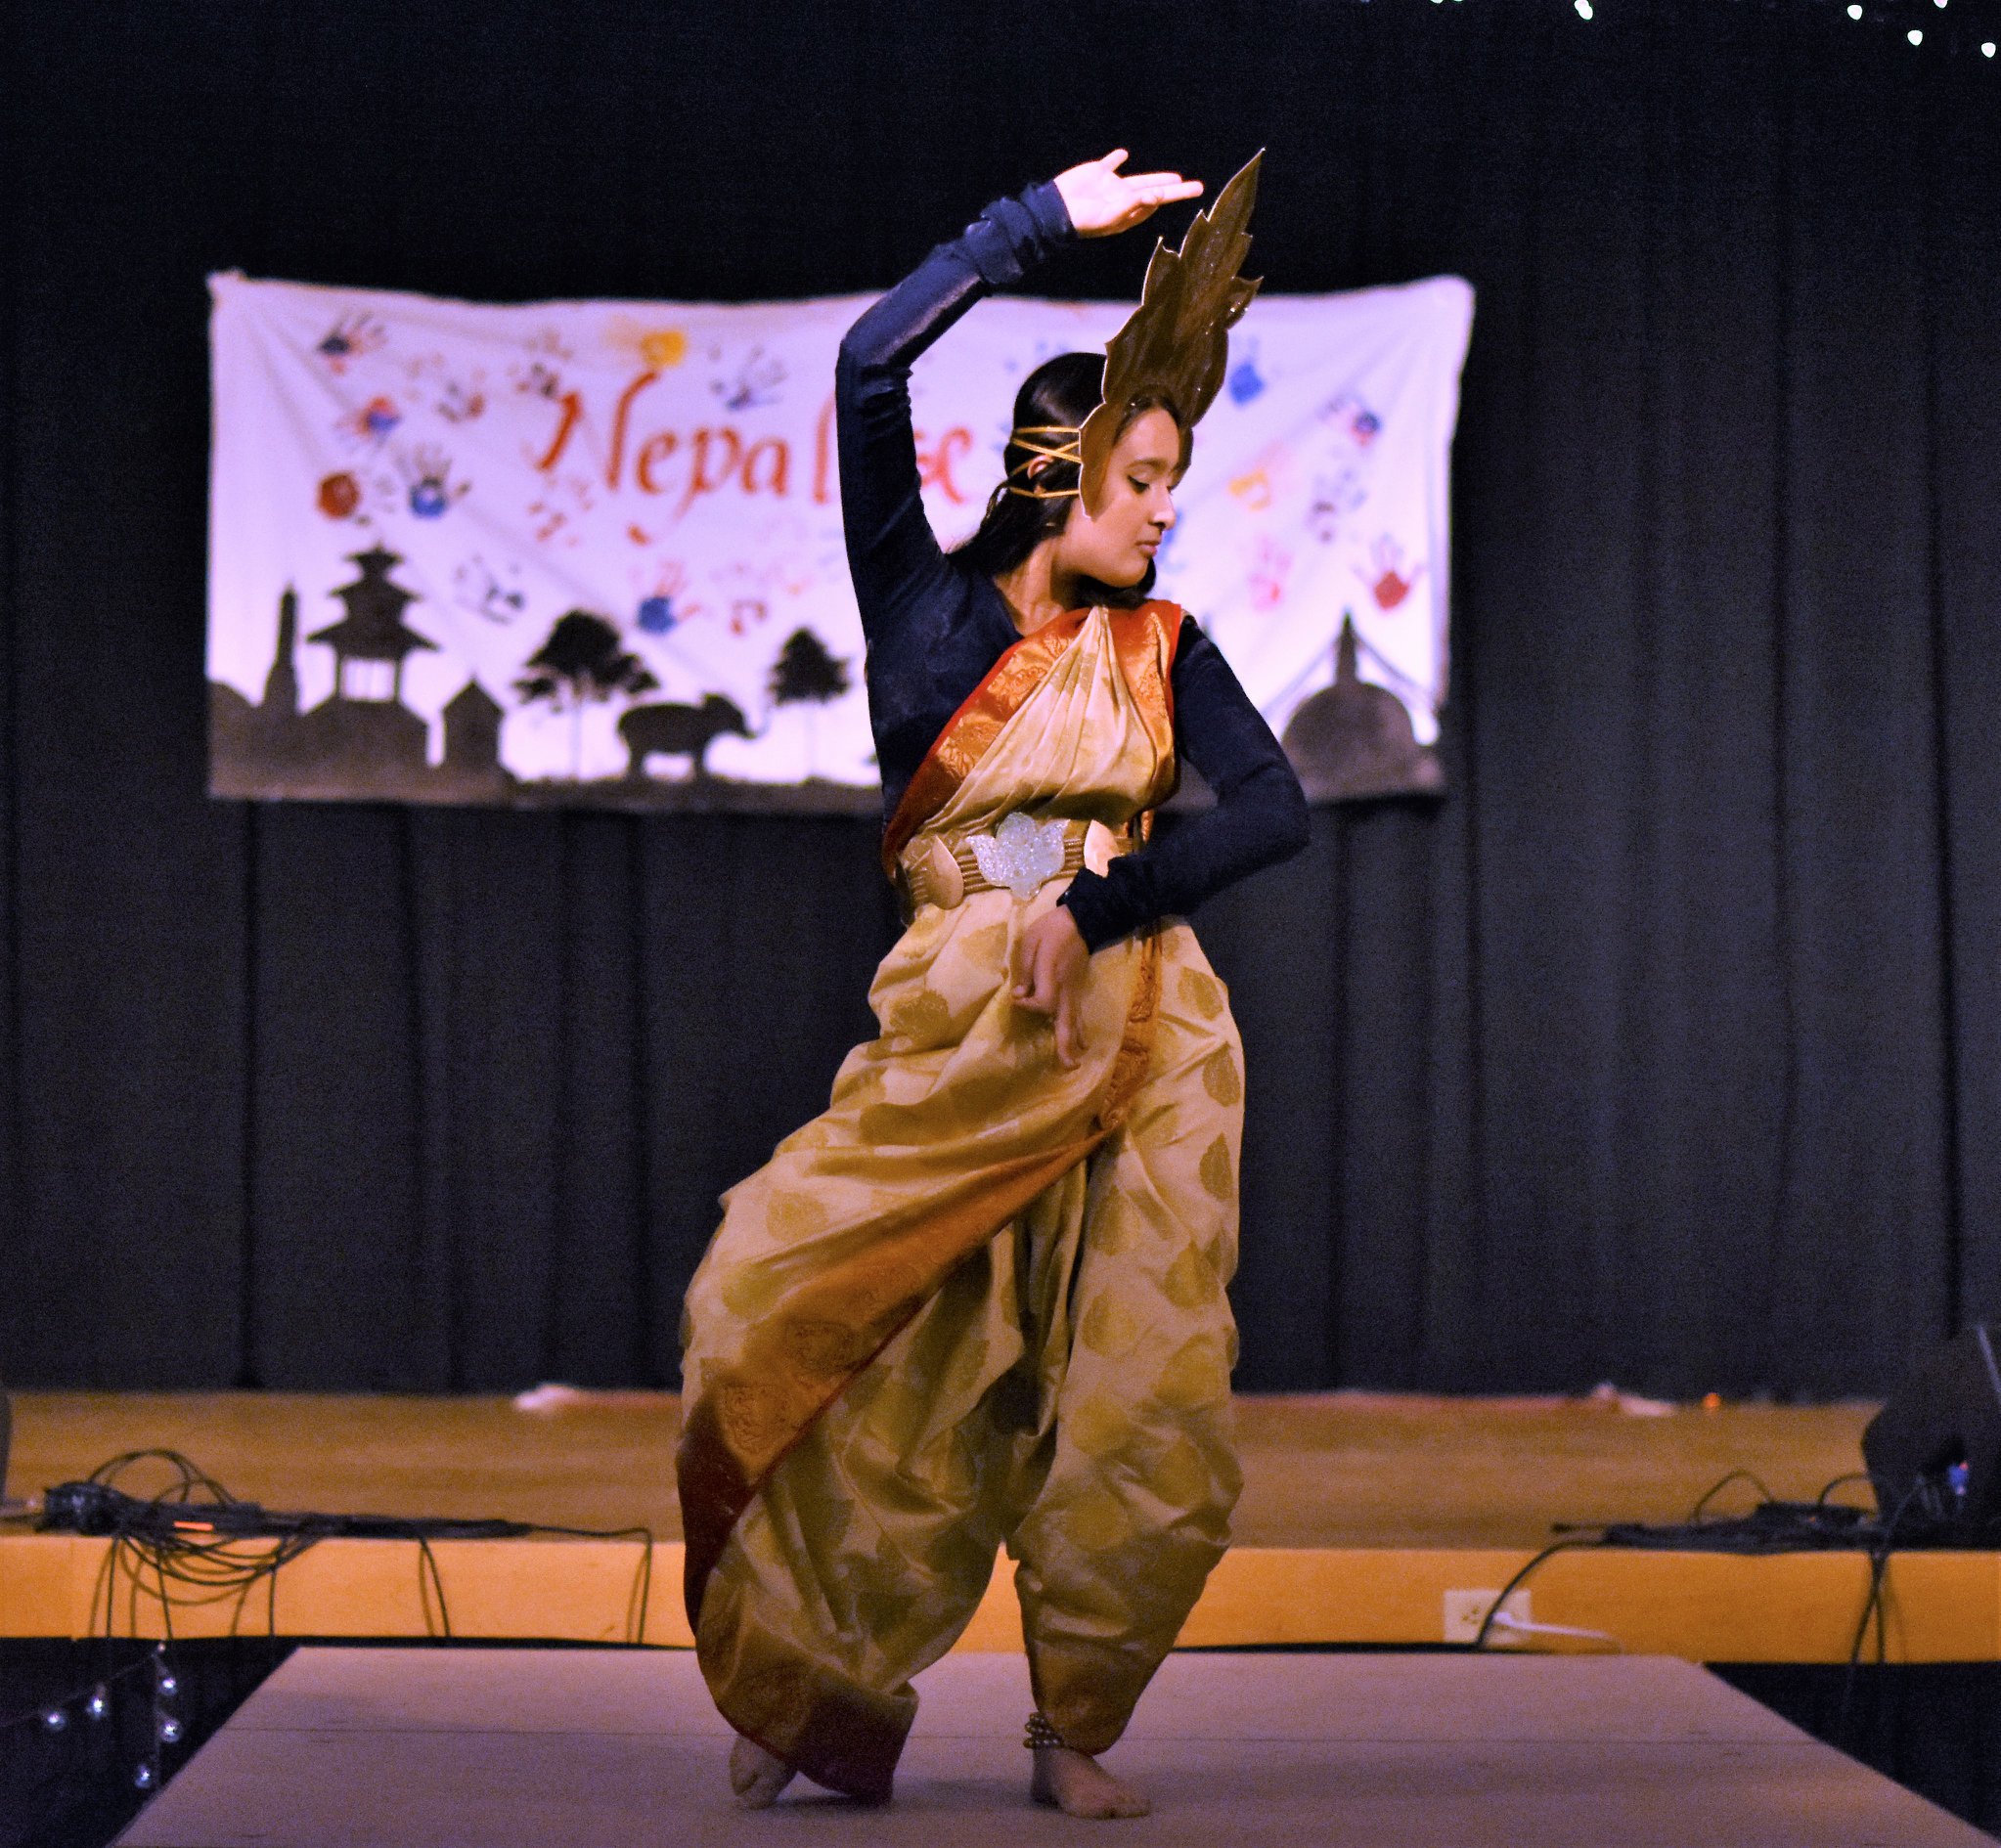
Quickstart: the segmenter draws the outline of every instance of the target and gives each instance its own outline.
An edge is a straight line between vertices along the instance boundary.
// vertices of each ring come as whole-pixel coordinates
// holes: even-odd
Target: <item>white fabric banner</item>
[[[576,301],[500,306],[227,276],[211,278],[214,408],[208,656],[217,794],[642,806],[867,808],[877,781],[862,679],[863,641],[842,548],[831,398],[835,346],[866,297],[744,305]],[[1445,673],[1448,458],[1473,295],[1458,278],[1320,297],[1260,295],[1233,335],[1227,386],[1201,426],[1156,593],[1187,606],[1222,647],[1320,798],[1438,786],[1430,752]],[[1131,307],[1000,297],[982,302],[917,364],[912,388],[928,512],[946,545],[970,533],[999,471],[1013,395],[1026,373],[1054,352],[1100,349]]]

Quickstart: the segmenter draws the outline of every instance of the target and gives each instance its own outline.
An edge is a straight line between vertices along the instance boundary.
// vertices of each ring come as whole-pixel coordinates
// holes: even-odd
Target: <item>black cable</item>
[[[101,1575],[106,1597],[107,1641],[115,1634],[115,1592],[121,1564],[134,1589],[133,1631],[137,1630],[136,1597],[147,1573],[156,1580],[166,1640],[173,1640],[172,1607],[175,1600],[167,1581],[204,1595],[179,1600],[184,1603],[217,1602],[234,1594],[238,1601],[228,1634],[238,1635],[245,1606],[259,1578],[269,1577],[275,1590],[275,1573],[310,1542],[284,1541],[269,1553],[248,1559],[232,1551],[232,1538],[203,1542],[181,1540],[178,1532],[214,1532],[216,1522],[175,1519],[162,1523],[161,1511],[172,1507],[231,1515],[245,1508],[219,1481],[179,1451],[143,1448],[119,1454],[94,1470],[85,1483],[120,1500],[76,1498],[76,1507],[109,1511],[113,1541]],[[136,1502],[115,1489],[116,1479],[136,1465],[151,1461],[165,1462],[178,1478],[144,1503]],[[45,1498],[44,1526],[50,1525],[49,1498]],[[210,1498],[205,1504],[194,1501],[198,1489]]]
[[[532,1532],[569,1537],[615,1540],[634,1539],[643,1542],[642,1560],[637,1589],[637,1623],[632,1622],[629,1612],[628,1633],[634,1644],[644,1644],[648,1613],[656,1538],[649,1526],[638,1525],[612,1530],[590,1529],[536,1522]]]
[[[1697,1522],[1703,1518],[1710,1503],[1726,1487],[1735,1481],[1744,1480],[1755,1486],[1768,1503],[1774,1500],[1769,1488],[1755,1473],[1744,1469],[1736,1469],[1728,1473],[1700,1497],[1694,1505],[1688,1518],[1689,1523]]]
[[[1594,1537],[1580,1531],[1551,1543],[1536,1554],[1511,1577],[1486,1612],[1477,1634],[1467,1649],[1475,1653],[1484,1649],[1487,1639],[1508,1597],[1550,1558],[1564,1551],[1600,1547],[1609,1544],[1602,1536]]]
[[[646,1525],[600,1529],[499,1519],[274,1512],[237,1497],[187,1456],[165,1448],[125,1451],[98,1467],[83,1482],[59,1484],[44,1493],[41,1527],[108,1535],[112,1542],[100,1568],[99,1589],[105,1600],[107,1643],[116,1636],[115,1601],[121,1570],[132,1591],[131,1630],[138,1633],[137,1595],[150,1578],[156,1589],[167,1638],[172,1641],[171,1606],[236,1601],[228,1635],[238,1636],[249,1596],[260,1582],[267,1586],[267,1634],[276,1638],[276,1581],[281,1569],[324,1539],[345,1537],[386,1538],[413,1542],[419,1549],[420,1584],[429,1630],[428,1596],[435,1596],[442,1641],[455,1640],[435,1544],[438,1540],[509,1538],[547,1534],[577,1538],[640,1541],[644,1548],[626,1625],[632,1642],[644,1643],[650,1606],[655,1535]],[[120,1475],[149,1461],[168,1465],[174,1478],[149,1499],[140,1500],[115,1486]]]
[[[1534,1555],[1514,1574],[1489,1607],[1469,1650],[1484,1650],[1508,1597],[1548,1560],[1561,1551],[1599,1547],[1718,1552],[1754,1556],[1801,1551],[1865,1551],[1870,1561],[1870,1586],[1850,1650],[1837,1727],[1845,1730],[1852,1691],[1872,1616],[1876,1619],[1879,1665],[1888,1660],[1883,1597],[1890,1556],[1900,1544],[1906,1547],[1927,1537],[1953,1537],[1954,1529],[1938,1522],[1931,1533],[1905,1531],[1912,1510],[1922,1504],[1926,1483],[1913,1483],[1886,1519],[1881,1518],[1886,1485],[1865,1472],[1846,1473],[1828,1481],[1810,1503],[1774,1499],[1765,1483],[1750,1471],[1733,1469],[1697,1499],[1688,1521],[1672,1525],[1632,1522],[1555,1524],[1559,1538]],[[1748,1516],[1709,1517],[1704,1513],[1718,1493],[1738,1479],[1752,1482],[1766,1498]],[[1877,1494],[1878,1518],[1871,1518],[1871,1511],[1829,1499],[1840,1486],[1856,1481],[1868,1481]]]
[[[437,1598],[440,1627],[444,1641],[452,1641],[452,1633],[441,1576],[429,1538],[420,1533],[417,1542],[420,1552],[420,1601],[422,1605],[423,1568],[427,1567]],[[428,1633],[428,1611],[426,1607],[423,1612]]]
[[[1922,1479],[1909,1487],[1882,1530],[1881,1541],[1870,1548],[1870,1585],[1844,1675],[1835,1727],[1835,1737],[1845,1748],[1852,1698],[1858,1676],[1860,1660],[1872,1614],[1876,1617],[1878,1667],[1887,1663],[1887,1614],[1883,1606],[1884,1585],[1897,1531],[1924,1487]],[[1822,1492],[1823,1496],[1839,1483],[1854,1477],[1839,1477]],[[1875,1478],[1861,1474],[1875,1485]]]
[[[85,1480],[110,1487],[114,1484],[116,1476],[136,1463],[157,1460],[169,1463],[180,1472],[180,1481],[173,1487],[181,1492],[165,1490],[152,1498],[155,1502],[193,1500],[192,1489],[200,1486],[218,1505],[234,1505],[236,1500],[222,1485],[179,1451],[161,1448],[145,1448],[122,1453],[98,1467]]]

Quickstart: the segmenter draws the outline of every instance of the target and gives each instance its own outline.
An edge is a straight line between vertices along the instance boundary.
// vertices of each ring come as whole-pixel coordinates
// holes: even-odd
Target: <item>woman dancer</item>
[[[1281,750],[1214,646],[1175,605],[1145,599],[1194,426],[1223,379],[1227,333],[1257,286],[1239,279],[1256,161],[1191,228],[1179,253],[1157,249],[1140,308],[1101,360],[1067,354],[1022,386],[1002,482],[974,540],[944,555],[921,507],[907,378],[913,360],[978,299],[1075,236],[1109,236],[1202,189],[1173,173],[1123,176],[1121,150],[996,204],[861,318],[843,342],[835,380],[843,506],[887,814],[884,858],[912,919],[869,990],[882,1033],[844,1061],[828,1108],[726,1197],[726,1218],[688,1292],[681,1480],[689,1617],[710,1690],[737,1733],[731,1781],[744,1804],[768,1805],[796,1772],[860,1799],[884,1799],[917,1702],[910,1679],[944,1652],[973,1614],[1001,1543],[1013,1556],[1034,1694],[1032,1794],[1081,1817],[1143,1815],[1147,1801],[1093,1762],[1115,1740],[1223,1549],[1240,1481],[1228,1429],[1242,1056],[1223,991],[1178,913],[1305,843],[1305,801]],[[1147,845],[1146,814],[1173,790],[1182,757],[1218,791],[1218,808]]]

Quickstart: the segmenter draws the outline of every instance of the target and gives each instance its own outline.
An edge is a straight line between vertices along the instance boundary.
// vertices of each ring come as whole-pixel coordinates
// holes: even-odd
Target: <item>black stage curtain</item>
[[[729,298],[880,288],[991,197],[1117,142],[1215,181],[1268,145],[1255,263],[1279,290],[1338,289],[1455,270],[1480,292],[1459,446],[1450,799],[1319,814],[1310,853],[1214,903],[1199,925],[1236,998],[1252,1072],[1240,1308],[1244,1386],[1706,1389],[1821,1395],[1883,1390],[1914,1350],[2001,1305],[2000,775],[1992,609],[2001,581],[2001,63],[1934,56],[1826,5],[1513,4],[861,6],[32,0],[5,9],[4,471],[1,475],[5,988],[0,1376],[17,1385],[445,1389],[673,1381],[678,1298],[730,1185],[822,1101],[893,924],[864,823],[243,805],[203,795],[204,272],[215,269],[492,298],[599,294]],[[1146,250],[1134,238],[1093,247],[1039,281],[1051,292],[1133,296]]]

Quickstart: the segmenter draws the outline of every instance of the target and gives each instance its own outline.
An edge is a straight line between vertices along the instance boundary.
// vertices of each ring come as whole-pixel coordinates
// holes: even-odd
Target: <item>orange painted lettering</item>
[[[787,494],[789,460],[788,446],[782,438],[767,437],[753,444],[744,457],[742,468],[742,483],[745,494],[755,494],[765,489],[779,498]],[[766,480],[760,483],[758,463],[761,457],[769,459],[770,464]]]
[[[830,396],[823,406],[816,425],[814,470],[813,503],[817,506],[828,505],[832,498],[833,455],[832,434],[834,408],[833,400]]]
[[[741,442],[734,429],[725,426],[718,429],[698,428],[692,436],[693,462],[688,484],[676,512],[677,519],[684,514],[698,496],[716,493],[735,474],[741,458]],[[722,445],[728,458],[711,472],[711,442]]]
[[[581,395],[573,389],[560,397],[561,417],[556,432],[548,449],[534,464],[538,470],[550,471],[555,468],[582,418]]]
[[[678,439],[672,431],[661,431],[648,438],[637,454],[635,471],[637,484],[645,493],[657,494],[664,491],[664,484],[655,478],[653,471],[655,463],[664,463],[672,457],[678,446]]]
[[[606,465],[606,483],[614,491],[619,487],[630,410],[638,395],[658,377],[656,371],[648,370],[638,375],[621,395],[614,414],[611,444]]]
[[[952,475],[953,462],[972,451],[973,439],[970,429],[956,425],[943,434],[934,448],[918,452],[920,482],[924,485],[938,485],[953,503],[963,505],[966,498],[959,490]]]

